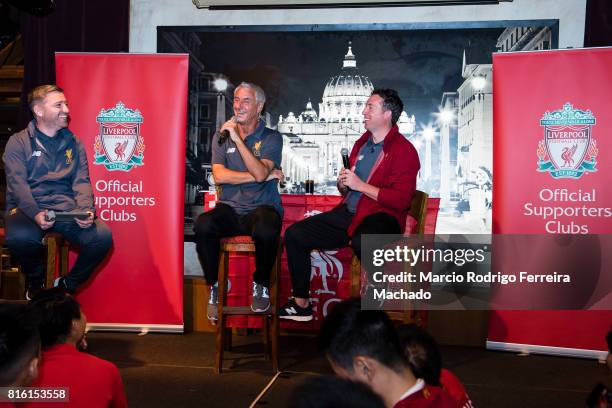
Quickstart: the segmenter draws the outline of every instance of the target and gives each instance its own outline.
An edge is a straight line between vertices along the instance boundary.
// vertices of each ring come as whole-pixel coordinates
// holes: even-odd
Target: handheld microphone
[[[228,139],[230,135],[228,130],[223,130],[219,132],[218,144],[220,145],[224,144],[227,139]]]
[[[350,170],[349,153],[347,148],[342,148],[341,150],[341,154],[344,168]],[[346,189],[348,190],[352,190],[347,186]]]
[[[344,168],[350,170],[349,153],[347,148],[342,148],[341,150],[341,154]]]
[[[224,144],[226,140],[230,137],[229,131],[226,129],[221,131],[220,130],[219,135],[218,144],[220,145]],[[230,117],[230,121],[235,122],[235,118],[234,115],[231,119]]]

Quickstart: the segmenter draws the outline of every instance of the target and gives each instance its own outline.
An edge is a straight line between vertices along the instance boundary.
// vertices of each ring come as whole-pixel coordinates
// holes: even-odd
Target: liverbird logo
[[[596,119],[590,110],[585,111],[573,108],[570,103],[566,103],[561,110],[545,113],[540,121],[540,125],[544,127],[544,139],[539,142],[537,151],[539,172],[549,172],[553,178],[570,178],[579,179],[585,172],[596,172],[596,159],[598,152],[596,141],[592,135],[592,128],[596,123]]]
[[[311,253],[311,281],[319,279],[321,280],[320,289],[316,289],[315,292],[318,295],[326,294],[331,295],[336,295],[337,286],[343,275],[343,266],[340,260],[335,256],[338,251],[325,251],[313,250]],[[312,210],[304,213],[305,218],[321,213],[319,210]],[[317,285],[313,285],[315,288]]]
[[[116,146],[114,151],[116,155],[116,160],[119,161],[124,160],[125,156],[125,149],[128,145],[128,141],[124,141],[123,143],[117,142]]]
[[[123,171],[129,171],[135,166],[140,166],[144,165],[143,161],[145,148],[144,139],[140,134],[140,128],[143,121],[143,117],[139,110],[126,108],[122,102],[118,102],[114,108],[106,109],[102,109],[96,119],[99,124],[99,133],[95,140],[94,147],[95,153],[94,164],[104,165],[110,171],[120,170]]]
[[[569,167],[573,166],[574,162],[574,161],[573,157],[579,145],[575,144],[570,148],[571,147],[565,147],[563,148],[561,156],[564,161],[563,167]]]

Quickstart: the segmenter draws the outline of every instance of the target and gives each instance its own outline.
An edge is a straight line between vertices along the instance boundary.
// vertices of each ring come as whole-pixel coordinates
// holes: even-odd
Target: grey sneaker
[[[251,308],[252,312],[260,313],[268,311],[270,306],[270,302],[268,288],[260,284],[253,282],[253,294]]]
[[[210,287],[209,300],[207,306],[207,318],[212,321],[218,320],[218,283]]]

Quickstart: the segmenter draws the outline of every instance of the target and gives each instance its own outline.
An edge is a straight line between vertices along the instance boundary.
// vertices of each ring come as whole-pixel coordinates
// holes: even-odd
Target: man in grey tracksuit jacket
[[[111,231],[103,221],[95,217],[94,198],[89,176],[86,153],[82,143],[68,128],[69,109],[63,91],[55,85],[44,85],[34,89],[28,97],[34,118],[25,129],[11,136],[6,146],[3,158],[7,182],[7,210],[5,216],[6,242],[11,254],[17,258],[28,279],[27,298],[33,297],[42,288],[44,281],[42,257],[43,253],[42,237],[49,231],[60,232],[69,242],[80,247],[79,255],[68,276],[56,280],[55,285],[64,287],[67,291],[72,293],[87,280],[98,265],[104,260],[112,245]],[[87,212],[90,216],[85,219],[73,218],[64,222],[48,220],[47,214],[51,210],[58,212]]]

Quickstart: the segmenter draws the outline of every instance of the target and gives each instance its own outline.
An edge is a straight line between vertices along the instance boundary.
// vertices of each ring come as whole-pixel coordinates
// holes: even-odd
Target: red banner
[[[57,84],[65,90],[71,113],[70,129],[83,141],[87,151],[91,180],[95,195],[97,215],[111,227],[114,239],[114,248],[105,265],[98,271],[78,297],[93,328],[165,331],[183,331],[183,212],[188,56],[172,54],[139,55],[121,54],[85,54],[57,53],[56,58]]]
[[[609,187],[612,144],[612,117],[609,99],[612,92],[612,48],[520,53],[502,53],[493,55],[494,89],[494,157],[493,232],[499,234],[608,234],[612,232],[612,191]],[[492,312],[489,327],[489,347],[510,350],[529,350],[547,353],[596,357],[602,354],[593,350],[606,350],[605,336],[612,322],[612,311],[500,311]],[[593,303],[605,298],[610,293],[597,293],[598,283],[612,279],[609,270],[589,277],[585,270],[579,285],[593,279]]]

